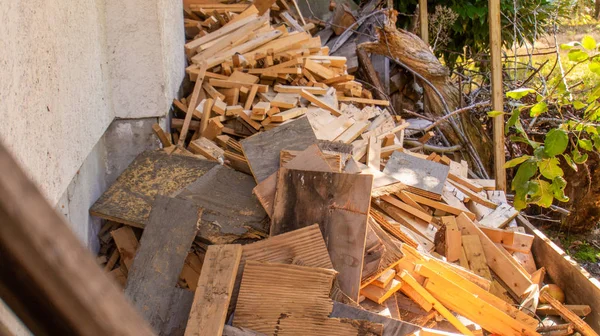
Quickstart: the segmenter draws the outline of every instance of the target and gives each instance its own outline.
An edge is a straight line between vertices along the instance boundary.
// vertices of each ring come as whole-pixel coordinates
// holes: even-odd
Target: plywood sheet
[[[313,224],[318,223],[323,234],[334,267],[340,274],[338,278],[341,290],[353,300],[358,301],[361,273],[363,261],[367,220],[370,207],[371,190],[373,179],[372,175],[365,175],[304,171],[281,168],[278,176],[277,187],[270,233],[272,236],[287,232]]]
[[[170,319],[186,319],[190,311],[181,310],[179,305],[173,305],[173,299],[178,298],[176,285],[189,249],[197,232],[197,223],[201,215],[201,209],[189,201],[171,198],[159,195],[153,203],[148,224],[143,233],[137,253],[129,273],[125,293],[131,300],[133,304],[159,334],[164,335]]]
[[[383,172],[393,177],[408,186],[411,191],[415,193],[440,199],[442,194],[443,188],[449,172],[449,167],[445,165],[413,156],[402,152],[395,151],[389,159]]]
[[[197,180],[218,163],[182,155],[169,155],[162,151],[145,151],[137,157],[119,177],[115,183],[97,200],[90,210],[91,215],[121,223],[143,228],[147,224],[153,201],[157,195],[169,195]]]
[[[303,150],[313,144],[317,143],[317,139],[306,117],[303,117],[265,132],[258,133],[241,141],[243,151],[257,183],[261,182],[277,171],[279,167],[280,155],[280,151],[284,149],[291,150]]]
[[[249,230],[254,230],[268,234],[268,217],[252,191],[256,184],[252,176],[237,171],[228,167],[217,165],[203,176],[174,194],[175,197],[188,200],[204,209],[198,235],[214,244],[228,244],[246,238]]]

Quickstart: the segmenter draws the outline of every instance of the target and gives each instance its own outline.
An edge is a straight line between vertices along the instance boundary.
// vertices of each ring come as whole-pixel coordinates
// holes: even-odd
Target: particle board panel
[[[418,158],[414,156],[401,152],[395,151],[392,155],[387,163],[383,172],[393,177],[408,186],[410,191],[421,195],[437,199],[441,199],[443,188],[449,172],[449,167],[442,164],[427,160]]]
[[[268,217],[256,197],[252,195],[252,189],[256,187],[254,179],[250,176],[225,166],[217,165],[197,180],[172,195],[175,197],[188,200],[204,209],[198,235],[204,239],[214,244],[228,244],[247,237],[249,232],[256,231],[268,233]]]
[[[142,228],[147,224],[154,200],[157,195],[170,195],[198,179],[218,163],[183,155],[169,155],[163,151],[146,151],[140,154],[108,189],[95,203],[90,210],[91,215],[120,223]]]
[[[333,307],[333,302],[329,297],[336,271],[329,269],[290,265],[265,263],[253,261],[248,261],[245,266],[236,311],[233,322],[234,326],[244,327],[269,335],[370,335],[377,335],[377,333],[361,331],[349,321],[328,317]]]
[[[241,141],[242,149],[257,183],[261,182],[277,171],[279,164],[280,151],[284,149],[291,150],[303,150],[313,144],[317,143],[317,139],[307,118],[303,117],[265,132],[260,132]]]
[[[198,230],[197,226],[202,210],[189,201],[159,195],[153,203],[148,223],[141,238],[139,248],[128,276],[125,292],[133,304],[159,334],[164,335],[169,320],[183,318],[179,315],[183,313],[186,320],[189,312],[182,311],[172,300],[177,297],[176,293],[176,285],[190,247]]]
[[[335,269],[340,273],[339,277],[340,287],[351,299],[358,301],[364,252],[366,230],[370,204],[370,197],[373,179],[372,175],[361,175],[338,173],[304,171],[281,168],[278,176],[277,187],[270,233],[273,236],[301,228],[314,223],[318,223],[322,231]]]
[[[212,245],[208,247],[197,289],[194,296],[194,301],[190,312],[185,335],[188,336],[198,336],[202,335],[209,336],[221,336],[223,332],[223,327],[226,321],[228,307],[242,254],[242,245]]]

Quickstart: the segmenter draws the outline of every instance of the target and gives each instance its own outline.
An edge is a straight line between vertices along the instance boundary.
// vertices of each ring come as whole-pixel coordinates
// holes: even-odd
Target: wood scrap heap
[[[597,335],[581,318],[591,312],[588,306],[566,306],[554,291],[539,290],[544,284],[544,268],[537,269],[531,251],[533,236],[517,225],[518,212],[509,205],[503,192],[494,190],[495,181],[468,179],[466,161],[456,162],[445,156],[427,155],[404,150],[402,142],[408,123],[391,115],[386,108],[388,101],[376,100],[347,71],[346,58],[330,56],[318,37],[312,37],[299,11],[283,10],[286,1],[257,1],[255,5],[214,3],[192,4],[186,10],[186,34],[196,37],[184,45],[191,64],[186,70],[194,84],[191,96],[175,101],[170,135],[155,125],[163,149],[141,153],[90,209],[92,215],[108,220],[99,233],[101,247],[98,261],[113,277],[159,335],[469,335],[565,335],[577,331],[585,335]]]

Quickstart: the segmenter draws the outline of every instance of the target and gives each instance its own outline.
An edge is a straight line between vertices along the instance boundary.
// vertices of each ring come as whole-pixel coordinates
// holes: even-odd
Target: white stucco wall
[[[43,191],[50,203],[55,205],[114,118],[146,118],[166,115],[184,76],[185,61],[182,46],[184,42],[182,10],[181,1],[161,0],[89,0],[85,1],[31,0],[25,1],[9,0],[0,2],[0,138]]]

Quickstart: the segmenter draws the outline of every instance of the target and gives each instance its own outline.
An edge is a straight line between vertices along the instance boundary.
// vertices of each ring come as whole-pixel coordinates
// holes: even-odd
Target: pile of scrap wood
[[[467,178],[468,165],[437,154],[425,155],[402,149],[403,132],[409,123],[393,118],[385,108],[387,101],[374,100],[346,71],[346,58],[327,56],[327,49],[290,15],[268,2],[268,7],[227,4],[191,5],[186,14],[200,22],[196,38],[185,45],[192,64],[187,72],[195,83],[191,97],[174,102],[185,118],[173,118],[171,135],[154,126],[164,148],[141,153],[91,208],[91,214],[108,220],[99,233],[101,244],[99,263],[123,286],[124,291],[159,335],[424,335],[456,333],[471,335],[487,332],[502,335],[565,335],[576,330],[585,335],[596,335],[580,317],[589,313],[589,307],[564,306],[555,291],[543,291],[544,269],[536,269],[530,249],[534,238],[516,224],[517,212],[492,180],[475,180]],[[283,25],[270,18],[268,8],[277,9]],[[551,316],[540,324],[536,314]],[[565,322],[549,325],[559,315]]]

